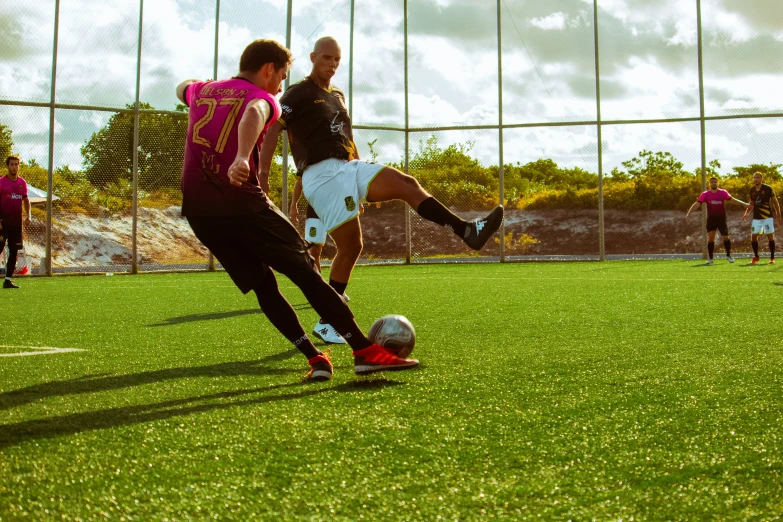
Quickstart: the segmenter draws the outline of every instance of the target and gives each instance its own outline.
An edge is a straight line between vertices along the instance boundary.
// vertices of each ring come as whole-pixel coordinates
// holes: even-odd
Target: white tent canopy
[[[41,203],[45,203],[47,200],[47,192],[43,190],[34,187],[28,184],[28,198],[31,204]],[[52,200],[56,200],[61,199],[55,195],[52,195]]]

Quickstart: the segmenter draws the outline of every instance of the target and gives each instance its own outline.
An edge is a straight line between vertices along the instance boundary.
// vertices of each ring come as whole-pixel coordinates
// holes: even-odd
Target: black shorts
[[[21,223],[17,225],[13,224],[4,223],[1,231],[0,229],[0,236],[2,236],[2,240],[0,240],[0,250],[4,249],[7,243],[10,249],[15,248],[18,250],[23,248],[22,226]]]
[[[711,232],[717,230],[720,232],[721,236],[728,236],[728,231],[726,217],[725,215],[708,215],[706,223],[706,231]]]
[[[238,216],[186,216],[196,236],[214,255],[222,265],[238,288],[244,293],[258,287],[265,277],[274,277],[269,269],[271,268],[295,280],[298,272],[307,271],[317,271],[313,259],[307,251],[307,246],[291,223],[274,206]]]

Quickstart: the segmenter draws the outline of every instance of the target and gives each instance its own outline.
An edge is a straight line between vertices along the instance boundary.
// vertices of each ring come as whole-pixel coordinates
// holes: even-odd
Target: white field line
[[[33,350],[31,351],[24,351],[16,353],[0,353],[0,357],[15,357],[39,355],[44,355],[60,353],[79,352],[84,351],[83,349],[71,348],[47,347],[4,345],[0,345],[0,349],[14,349]]]

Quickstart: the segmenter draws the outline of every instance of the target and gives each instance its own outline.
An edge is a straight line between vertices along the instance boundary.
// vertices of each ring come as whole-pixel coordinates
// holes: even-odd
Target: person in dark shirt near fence
[[[781,218],[781,210],[780,205],[772,187],[763,183],[763,175],[757,171],[753,175],[754,186],[750,190],[750,203],[743,217],[744,222],[750,212],[753,212],[751,231],[751,238],[754,257],[750,264],[756,264],[759,260],[759,250],[758,239],[761,234],[766,234],[769,242],[770,260],[769,264],[775,264],[775,252],[774,227],[775,223],[780,224]],[[773,212],[776,218],[773,218]]]

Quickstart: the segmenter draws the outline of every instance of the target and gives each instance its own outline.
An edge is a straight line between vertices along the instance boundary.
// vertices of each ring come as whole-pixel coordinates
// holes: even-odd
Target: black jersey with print
[[[343,92],[333,85],[328,91],[323,89],[307,76],[301,81],[289,87],[280,99],[282,114],[279,121],[287,131],[292,153],[299,175],[309,166],[329,158],[334,158],[351,160],[356,158],[356,149],[353,139],[352,130]]]
[[[754,202],[753,219],[766,219],[772,217],[771,200],[775,195],[772,187],[766,184],[762,184],[760,189],[756,190],[755,186],[750,189],[750,200]]]

